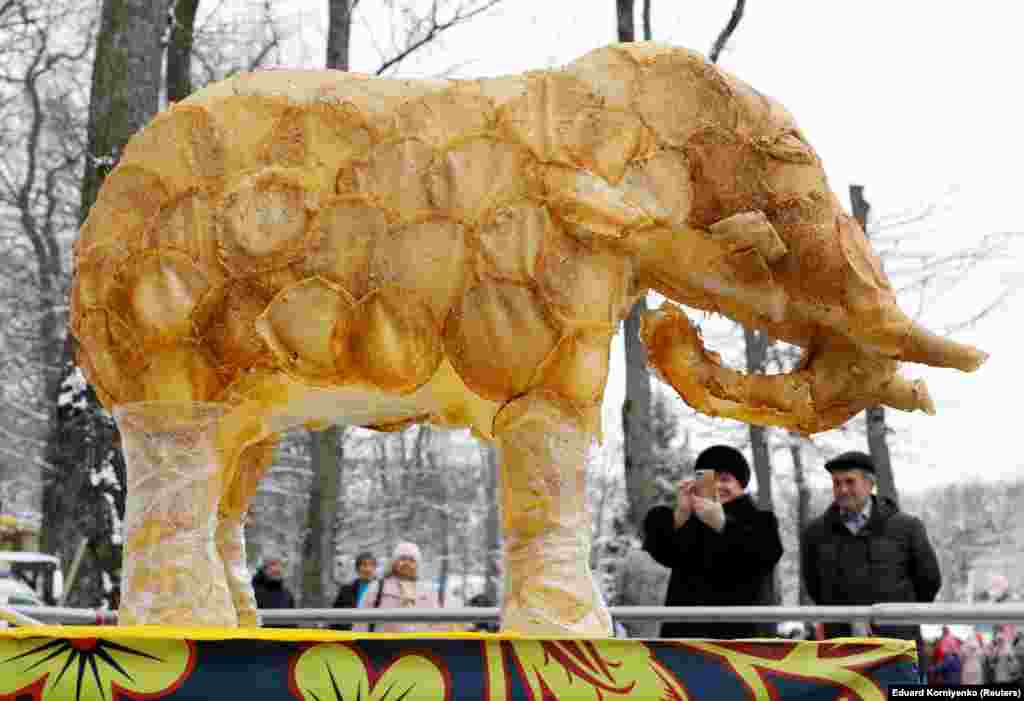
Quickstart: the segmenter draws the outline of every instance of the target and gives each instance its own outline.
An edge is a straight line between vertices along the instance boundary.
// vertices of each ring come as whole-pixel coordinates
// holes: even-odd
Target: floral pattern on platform
[[[28,697],[36,701],[114,701],[119,698],[144,699],[158,699],[173,693],[192,672],[196,662],[195,645],[191,641],[167,639],[135,639],[123,642],[98,638],[26,638],[22,639],[0,639],[0,700],[6,701]]]
[[[650,649],[643,645],[608,642],[599,645],[587,640],[538,641],[509,642],[517,666],[528,688],[531,699],[555,700],[608,701],[631,698],[659,701],[688,701],[689,697],[675,676],[653,657]],[[492,691],[490,701],[503,701],[507,695]],[[492,680],[491,689],[496,690],[498,680]]]
[[[835,699],[846,701],[887,701],[887,692],[872,673],[885,665],[900,661],[913,662],[913,658],[906,653],[894,651],[892,647],[877,643],[824,643],[817,645],[790,643],[763,644],[738,641],[687,641],[674,644],[720,660],[740,679],[753,699],[778,699],[781,695],[772,679],[800,680],[837,689]]]
[[[339,643],[325,643],[312,646],[299,655],[293,666],[291,684],[293,693],[303,701],[346,701],[357,699],[361,701],[445,701],[451,697],[451,684],[442,664],[428,652],[412,651],[400,655],[379,669],[375,668],[360,649],[351,645]]]
[[[916,649],[912,640],[852,639],[825,642],[770,640],[745,641],[534,638],[463,634],[433,637],[337,634],[314,631],[261,631],[249,637],[245,632],[210,629],[176,632],[160,639],[159,629],[45,627],[0,632],[0,701],[220,701],[242,697],[247,701],[633,701],[884,701],[888,685],[917,683]]]

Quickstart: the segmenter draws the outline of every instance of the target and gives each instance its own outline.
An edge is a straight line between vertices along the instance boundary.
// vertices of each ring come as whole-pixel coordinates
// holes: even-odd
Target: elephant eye
[[[812,164],[816,161],[813,150],[798,131],[794,129],[782,133],[773,140],[762,145],[762,149],[773,158],[794,163]]]

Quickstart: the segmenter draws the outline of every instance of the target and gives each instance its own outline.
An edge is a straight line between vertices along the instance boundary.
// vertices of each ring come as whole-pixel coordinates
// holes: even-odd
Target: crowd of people
[[[441,607],[438,595],[429,582],[420,578],[422,555],[418,546],[410,542],[401,542],[394,549],[390,562],[390,568],[383,577],[377,578],[379,566],[377,559],[370,551],[360,552],[355,561],[356,577],[340,587],[332,608],[372,608],[393,609],[397,608],[436,609]],[[282,562],[276,558],[269,558],[259,569],[252,580],[258,609],[287,609],[295,607],[295,599],[284,584]],[[329,625],[331,629],[389,633],[398,632],[468,630],[479,632],[496,632],[497,626],[492,623],[478,623],[465,626],[420,622],[372,622],[368,623],[336,623]],[[482,594],[477,594],[466,603],[470,606],[489,607],[497,604]]]
[[[784,552],[777,519],[771,512],[760,510],[747,490],[752,471],[743,453],[729,446],[717,445],[705,449],[696,460],[693,477],[679,482],[674,506],[654,506],[643,521],[643,548],[627,554],[619,573],[617,604],[627,606],[752,606],[773,604],[774,571]],[[824,464],[832,479],[833,503],[809,523],[801,535],[800,570],[807,593],[816,605],[854,606],[881,603],[925,603],[934,601],[942,583],[938,560],[922,520],[901,510],[895,501],[875,495],[876,467],[869,455],[854,450],[836,456]],[[1021,682],[1024,641],[1012,625],[999,626],[989,642],[975,634],[962,641],[948,631],[932,648],[925,646],[920,626],[827,624],[817,626],[817,639],[870,635],[916,642],[923,670],[931,680],[960,683]],[[342,586],[334,603],[335,608],[438,608],[438,594],[420,580],[421,552],[414,543],[400,543],[392,554],[390,571],[376,579],[378,564],[372,553],[362,552],[356,559],[356,578]],[[773,625],[739,622],[626,622],[617,623],[617,634],[635,637],[730,639],[777,636]],[[290,594],[281,591],[280,562],[270,561],[253,579],[260,608],[285,608],[295,605]],[[355,630],[387,632],[438,629],[434,624],[387,623],[354,625]],[[493,606],[497,603],[481,596],[468,601],[469,606]],[[479,624],[473,630],[494,630],[494,624]],[[349,630],[353,625],[335,624],[334,629]]]
[[[928,682],[939,685],[977,684],[1024,684],[1024,637],[1013,624],[997,625],[990,640],[986,640],[979,632],[973,631],[962,639],[953,634],[948,626],[943,627],[942,636],[934,643],[928,656]]]

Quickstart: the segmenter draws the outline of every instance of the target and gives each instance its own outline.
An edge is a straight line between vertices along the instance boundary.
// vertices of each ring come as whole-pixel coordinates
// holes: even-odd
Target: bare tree
[[[802,438],[795,434],[790,434],[790,443],[789,447],[793,465],[793,478],[797,493],[796,523],[797,543],[797,551],[799,551],[802,535],[810,518],[810,490],[806,479],[802,448]],[[799,604],[804,605],[809,605],[811,601],[806,588],[803,572],[798,569],[799,589]],[[799,568],[800,558],[795,558]]]
[[[503,0],[431,0],[424,2],[406,1],[385,3],[385,7],[389,12],[389,20],[382,25],[388,28],[390,38],[386,41],[382,40],[367,26],[378,56],[378,66],[372,73],[379,75],[392,73],[411,57],[441,39],[442,35],[452,29],[486,13],[500,4]]]
[[[186,98],[192,91],[191,65],[195,35],[195,24],[200,0],[172,0],[168,18],[171,24],[167,50],[167,63],[166,74],[167,98],[169,102],[177,102]]]
[[[716,39],[709,54],[709,58],[712,63],[717,63],[720,55],[738,26],[743,16],[745,8],[746,0],[736,0],[736,3],[727,23]]]
[[[77,225],[78,170],[83,152],[81,106],[85,99],[80,64],[91,49],[88,17],[36,1],[24,0],[0,5],[0,144],[6,156],[0,166],[0,247],[3,251],[5,283],[1,292],[10,303],[8,322],[2,331],[4,395],[16,409],[0,420],[5,439],[5,457],[0,457],[0,477],[20,486],[14,499],[5,500],[4,509],[38,511],[40,467],[46,482],[52,482],[55,467],[46,452],[45,434],[56,423],[56,399],[61,378],[60,363],[63,349],[67,283],[66,246]],[[81,36],[84,28],[85,38],[68,42],[66,34]]]
[[[116,164],[126,143],[157,112],[161,90],[162,47],[161,40],[165,23],[165,3],[134,0],[103,0],[96,45],[86,131],[86,145],[79,217],[83,221],[95,201],[104,178]],[[69,491],[92,483],[92,472],[111,455],[115,439],[113,431],[101,431],[103,416],[93,394],[88,391],[81,394],[82,401],[61,412],[62,393],[73,384],[74,368],[71,338],[63,344],[60,380],[50,384],[47,400],[52,403],[52,427],[49,439],[50,459],[57,470],[44,489],[43,525],[41,531],[42,548],[51,552],[60,552],[78,539],[69,537],[68,528],[75,529],[78,524],[73,516],[74,509],[89,508],[99,518],[112,518],[110,505],[101,494],[88,495]],[[103,554],[92,544],[94,559],[99,560]],[[82,453],[88,449],[93,457],[84,461]]]
[[[350,60],[350,50],[353,15],[359,3],[359,0],[328,0],[328,32],[326,62],[326,68],[345,71],[349,70]]]
[[[484,532],[485,564],[485,595],[492,601],[498,602],[498,584],[501,574],[501,538],[498,504],[499,461],[496,447],[489,443],[481,446],[485,474],[484,493],[484,502],[487,507]]]
[[[176,54],[177,72],[188,70],[191,89],[227,78],[240,72],[253,71],[279,62],[281,47],[291,34],[274,12],[274,3],[270,0],[263,0],[257,12],[239,14],[211,12],[201,16],[193,15],[191,52],[187,55],[183,52],[187,31],[185,24],[181,25],[179,37],[171,33],[169,51],[183,50]],[[186,22],[188,13],[181,11],[177,15],[182,23]],[[169,78],[171,55],[168,55]],[[174,0],[191,3],[195,0]],[[173,28],[179,29],[176,20]],[[170,96],[171,84],[169,80],[168,87]]]
[[[617,20],[617,37],[619,42],[631,42],[635,40],[634,0],[616,0]]]
[[[878,479],[878,495],[884,498],[889,498],[898,504],[898,498],[887,439],[887,428],[884,406],[876,405],[865,410],[868,443],[869,451],[876,468]],[[849,189],[853,216],[858,222],[864,232],[868,232],[868,215],[870,206],[864,197],[862,185],[851,185]]]
[[[302,603],[306,607],[328,606],[335,596],[332,564],[335,558],[335,527],[341,480],[340,465],[344,448],[341,431],[338,427],[332,427],[324,431],[310,433],[311,464],[313,473],[306,522],[306,540],[304,549]]]

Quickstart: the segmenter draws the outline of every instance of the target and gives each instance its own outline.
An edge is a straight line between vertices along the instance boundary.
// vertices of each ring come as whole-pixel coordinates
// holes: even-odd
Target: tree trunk
[[[194,28],[199,0],[174,0],[173,24],[167,51],[167,73],[166,78],[168,103],[179,102],[189,96],[192,92],[191,71],[191,61],[194,39]]]
[[[791,434],[789,447],[792,458],[794,475],[794,481],[797,491],[797,533],[798,553],[802,542],[803,535],[810,517],[810,492],[805,476],[800,437],[795,434]],[[803,572],[800,568],[800,559],[798,557],[799,605],[811,605],[811,601],[806,588]]]
[[[441,558],[439,576],[439,600],[440,606],[444,607],[447,593],[451,556],[452,558],[450,543],[450,525],[451,517],[446,500],[442,505],[440,512],[440,522]]]
[[[498,490],[498,462],[499,458],[496,447],[492,444],[482,444],[485,493],[486,514],[485,529],[485,595],[492,601],[498,602],[498,584],[501,578],[500,561],[502,544],[500,534]]]
[[[127,141],[155,115],[159,106],[162,60],[161,38],[165,23],[165,3],[146,0],[103,0],[95,54],[87,129],[87,149],[79,212],[80,223],[84,221],[95,200],[105,177],[114,167]],[[61,529],[74,522],[74,514],[66,513],[68,487],[75,482],[75,473],[89,469],[89,462],[69,452],[68,447],[82,444],[82,433],[89,430],[88,421],[72,421],[73,412],[58,413],[60,394],[65,381],[74,371],[74,346],[70,335],[62,345],[60,378],[48,382],[51,422],[48,453],[53,456],[58,474],[44,485],[44,506],[40,545],[47,552],[59,552],[66,539]],[[112,436],[100,432],[94,439],[104,444],[90,446],[93,455],[104,455],[112,449]],[[93,393],[88,392],[89,405],[81,411],[92,413],[99,411]],[[96,509],[109,508],[102,496]]]
[[[626,372],[626,391],[622,412],[624,447],[624,476],[629,507],[628,514],[629,525],[634,533],[640,532],[646,514],[654,504],[658,494],[653,474],[654,464],[652,453],[653,439],[651,429],[651,392],[646,350],[639,336],[640,321],[647,308],[645,299],[640,299],[634,305],[624,324],[624,337]]]
[[[345,71],[349,71],[350,63],[350,46],[352,18],[352,13],[355,3],[351,0],[328,0],[329,21],[326,54],[326,68]]]
[[[320,581],[323,606],[329,606],[336,596],[335,566],[337,546],[340,495],[344,463],[344,447],[345,431],[340,427],[332,427],[323,432],[330,435],[325,441],[324,449],[333,451],[326,458],[326,465],[334,465],[334,469],[328,471],[320,487],[320,522],[323,535],[320,541]]]
[[[105,177],[116,163],[127,140],[143,127],[158,112],[161,83],[162,61],[161,39],[166,22],[165,1],[135,0],[104,0],[92,82],[88,127],[88,150],[81,200],[81,218],[83,222],[94,201]]]
[[[769,433],[765,427],[749,424],[749,433],[754,472],[757,478],[758,488],[758,506],[765,511],[774,511],[772,481],[772,467],[767,437]],[[744,331],[747,371],[751,373],[764,372],[769,342],[765,333],[744,327]],[[777,567],[773,571],[773,575],[767,582],[764,594],[765,600],[773,605],[781,604],[780,592],[779,571]],[[766,634],[771,624],[762,624]]]
[[[736,0],[735,6],[727,23],[716,39],[709,54],[709,60],[713,63],[717,63],[719,57],[737,27],[743,16],[746,0]]]
[[[870,406],[865,413],[869,452],[876,467],[877,481],[877,492],[880,497],[888,497],[898,503],[898,494],[896,489],[887,440],[888,431],[884,406]],[[852,213],[861,226],[866,236],[868,231],[867,220],[870,206],[864,197],[862,185],[850,185],[850,193]]]
[[[634,0],[616,0],[617,12],[617,33],[619,42],[631,42],[635,40],[634,5]]]
[[[757,478],[758,490],[758,504],[762,510],[773,511],[772,469],[767,438],[767,431],[766,427],[750,424],[749,431],[754,472]],[[764,372],[769,342],[767,337],[764,333],[744,327],[746,362],[748,374]]]
[[[311,464],[315,469],[307,518],[307,542],[304,548],[302,602],[303,607],[329,606],[335,556],[335,529],[340,482],[339,456],[340,428],[333,426],[323,431],[310,432]]]
[[[472,569],[471,558],[471,541],[469,536],[472,531],[471,522],[471,517],[474,511],[475,504],[471,503],[464,504],[464,517],[459,525],[461,572],[461,586],[463,605],[470,598],[468,586],[469,576]]]

